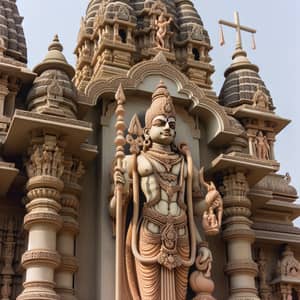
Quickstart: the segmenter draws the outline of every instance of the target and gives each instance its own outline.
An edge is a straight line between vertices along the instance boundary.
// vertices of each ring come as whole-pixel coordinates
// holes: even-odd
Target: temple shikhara
[[[74,67],[67,63],[58,35],[54,36],[43,61],[31,70],[27,66],[26,43],[16,0],[0,0],[0,300],[9,300],[293,300],[300,299],[300,229],[292,224],[300,214],[300,205],[296,204],[297,193],[288,174],[281,174],[274,152],[277,135],[291,122],[277,114],[270,92],[259,74],[259,68],[250,61],[242,44],[242,37],[256,32],[241,22],[236,12],[234,21],[219,20],[220,26],[233,28],[237,35],[231,63],[225,71],[224,84],[219,94],[214,90],[211,78],[215,68],[209,54],[212,47],[208,33],[191,0],[90,0],[85,15],[78,24],[79,31],[77,43],[74,47],[77,61]],[[235,33],[226,28],[226,35]]]

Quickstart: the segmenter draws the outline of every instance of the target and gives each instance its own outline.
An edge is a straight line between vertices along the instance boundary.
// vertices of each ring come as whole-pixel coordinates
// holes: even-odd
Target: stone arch
[[[106,94],[114,94],[121,82],[125,91],[141,90],[143,83],[152,76],[159,78],[166,78],[176,86],[176,92],[174,89],[170,91],[171,95],[177,98],[181,98],[190,113],[198,115],[207,126],[208,142],[212,144],[220,144],[220,141],[227,141],[235,136],[240,134],[240,130],[234,127],[224,108],[217,103],[216,100],[211,98],[207,95],[209,91],[202,89],[192,82],[181,72],[178,69],[168,62],[161,51],[152,60],[141,62],[131,68],[125,76],[116,76],[106,80],[101,79],[93,81],[87,86],[86,92],[90,100],[94,106],[100,97]]]

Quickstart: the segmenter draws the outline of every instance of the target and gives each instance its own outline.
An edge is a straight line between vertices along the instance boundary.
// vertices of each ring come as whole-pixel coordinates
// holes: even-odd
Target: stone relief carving
[[[265,110],[269,110],[270,106],[269,97],[262,91],[262,87],[258,85],[257,87],[257,91],[255,93],[253,97],[253,107],[257,108],[258,109]]]
[[[259,131],[255,138],[254,143],[256,151],[256,156],[258,159],[265,160],[269,160],[270,158],[270,151],[271,149],[267,138],[263,133],[262,131]]]
[[[164,12],[161,12],[161,13],[158,17],[155,22],[156,36],[156,46],[159,48],[165,49],[166,42],[165,41],[168,29],[168,25],[174,20],[170,17],[167,19]]]
[[[4,217],[3,214],[0,218],[0,227],[2,234],[0,237],[0,240],[2,247],[0,247],[0,258],[3,263],[3,266],[0,274],[1,282],[1,289],[0,291],[1,299],[5,300],[14,299],[22,287],[22,268],[20,267],[21,257],[24,250],[24,243],[25,245],[24,237],[22,234],[22,228],[21,224],[22,220],[22,217]]]
[[[44,175],[47,175],[57,177],[61,177],[64,169],[63,160],[64,150],[54,141],[47,141],[43,144],[34,144],[29,150],[29,155],[30,159],[26,163],[27,172],[29,177]]]
[[[204,34],[203,30],[203,27],[197,24],[194,24],[192,28],[191,34],[191,38],[197,40],[202,40],[204,39],[203,32]]]
[[[300,265],[299,261],[295,259],[294,254],[290,247],[286,246],[282,254],[282,258],[278,263],[278,269],[277,271],[278,275],[290,277],[294,277],[295,278],[300,279]]]
[[[265,255],[265,253],[263,249],[261,248],[259,251],[257,263],[258,267],[259,288],[259,290],[260,296],[262,300],[272,300],[272,290],[267,280],[267,269],[268,261]]]
[[[123,5],[119,7],[118,10],[117,15],[119,19],[127,21],[129,20],[130,14],[129,9],[125,6]]]
[[[211,203],[207,210],[204,211],[202,219],[202,225],[204,230],[207,235],[214,235],[218,233],[220,229],[222,221],[223,211],[223,201],[215,186],[213,182],[208,183],[204,181],[204,179],[203,174],[204,170],[203,167],[200,171],[200,183],[204,186],[205,186],[208,192],[205,199],[207,203]]]
[[[152,97],[152,103],[145,115],[145,127],[143,131],[136,114],[133,118],[128,131],[127,141],[130,145],[131,155],[124,156],[124,146],[125,142],[124,131],[125,127],[124,118],[124,108],[125,96],[121,86],[116,95],[118,103],[116,110],[117,120],[116,126],[117,132],[116,141],[116,160],[114,170],[114,195],[110,202],[110,210],[112,217],[116,219],[116,241],[120,238],[118,234],[126,235],[126,245],[117,244],[117,257],[125,258],[124,282],[128,285],[129,294],[122,299],[143,299],[182,300],[186,298],[189,268],[196,262],[198,273],[194,275],[191,287],[197,295],[196,299],[215,299],[210,295],[214,288],[210,276],[212,256],[208,246],[201,243],[201,238],[194,224],[194,201],[202,205],[201,213],[205,216],[210,213],[209,218],[215,218],[214,222],[207,221],[207,227],[203,229],[209,234],[216,234],[220,226],[222,215],[222,198],[212,183],[209,184],[201,180],[208,190],[205,199],[201,198],[199,173],[194,167],[189,149],[186,144],[175,145],[176,114],[172,99],[165,85],[161,81]],[[120,209],[124,208],[121,219],[126,219],[126,208],[132,199],[133,205],[133,213],[128,229],[120,230]],[[209,282],[209,290],[201,286]]]

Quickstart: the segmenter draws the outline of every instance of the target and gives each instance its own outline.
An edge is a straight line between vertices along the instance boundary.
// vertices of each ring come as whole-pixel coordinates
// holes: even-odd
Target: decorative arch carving
[[[167,60],[162,52],[159,52],[152,60],[141,62],[132,67],[128,72],[126,76],[116,76],[106,80],[101,79],[93,81],[86,87],[86,94],[91,101],[91,105],[95,105],[100,97],[105,94],[114,94],[120,83],[122,83],[124,90],[137,90],[147,77],[155,75],[167,78],[176,85],[178,94],[184,98],[185,103],[188,102],[190,113],[198,115],[203,118],[204,123],[208,124],[212,121],[214,125],[209,127],[208,141],[210,142],[218,136],[224,134],[234,137],[235,136],[240,135],[240,131],[233,127],[232,126],[229,118],[224,108],[215,101],[207,96],[205,91],[192,82],[179,70],[167,61]]]

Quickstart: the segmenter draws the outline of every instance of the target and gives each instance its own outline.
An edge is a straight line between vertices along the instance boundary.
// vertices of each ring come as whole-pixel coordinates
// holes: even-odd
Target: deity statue
[[[136,115],[131,123],[128,130],[127,142],[131,145],[132,154],[125,156],[122,160],[122,165],[114,168],[114,184],[123,184],[122,199],[122,207],[129,207],[132,203],[133,209],[130,217],[129,209],[124,211],[122,224],[128,223],[128,215],[131,221],[125,230],[126,240],[124,247],[125,269],[123,281],[126,282],[130,295],[121,297],[122,299],[159,300],[182,300],[186,299],[188,284],[188,276],[190,267],[195,264],[197,256],[200,259],[203,273],[206,277],[210,276],[212,256],[207,244],[203,243],[195,223],[194,217],[195,211],[199,212],[203,215],[209,211],[213,214],[216,209],[218,215],[213,228],[220,227],[221,220],[222,198],[213,184],[207,185],[207,194],[203,200],[200,186],[201,176],[199,172],[193,164],[191,154],[186,144],[175,145],[176,125],[176,113],[172,99],[164,83],[160,82],[152,96],[152,102],[145,115],[145,127],[143,131]],[[110,202],[110,209],[112,216],[116,217],[117,195],[116,190]],[[121,120],[117,118],[116,128],[121,128]],[[116,108],[121,112],[125,110]],[[207,297],[202,299],[215,299]],[[117,153],[121,149],[117,147]],[[116,141],[120,140],[117,135]],[[139,150],[140,145],[143,149]]]
[[[270,159],[270,146],[268,142],[267,137],[263,135],[262,131],[259,131],[256,137],[255,143],[257,158],[262,160],[266,160]]]
[[[156,43],[157,47],[165,49],[165,37],[167,33],[168,25],[172,22],[172,18],[170,18],[167,20],[166,20],[164,12],[163,13],[162,11],[157,20],[155,20],[156,38]]]

